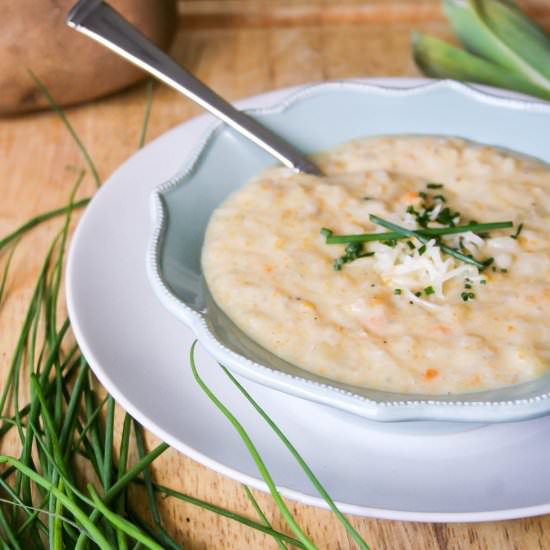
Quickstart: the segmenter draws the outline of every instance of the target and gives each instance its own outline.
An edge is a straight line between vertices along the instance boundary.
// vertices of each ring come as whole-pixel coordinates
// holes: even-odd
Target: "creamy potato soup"
[[[235,192],[215,211],[208,227],[202,257],[205,279],[215,301],[246,334],[281,358],[318,375],[348,384],[397,392],[443,394],[484,390],[527,381],[547,372],[550,361],[550,167],[502,150],[458,140],[426,137],[363,138],[337,147],[314,158],[327,177],[299,174],[285,168],[269,169]]]

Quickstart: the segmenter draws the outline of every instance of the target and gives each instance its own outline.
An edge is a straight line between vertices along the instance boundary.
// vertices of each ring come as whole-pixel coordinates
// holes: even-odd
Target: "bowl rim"
[[[186,183],[191,178],[200,159],[224,126],[223,122],[215,121],[198,142],[180,170],[172,177],[155,188],[151,195],[150,208],[152,227],[146,253],[146,270],[149,281],[157,297],[168,310],[191,329],[199,341],[214,358],[235,373],[270,388],[326,405],[375,421],[411,421],[415,420],[477,422],[502,422],[522,420],[550,414],[550,391],[526,398],[498,400],[461,400],[459,394],[452,400],[441,400],[437,395],[419,398],[412,394],[410,399],[399,399],[388,401],[379,401],[330,384],[329,380],[325,383],[284,372],[256,362],[230,349],[217,339],[208,327],[205,309],[197,312],[172,292],[163,278],[160,259],[167,220],[166,209],[162,197],[166,192]],[[448,90],[479,102],[504,108],[550,115],[550,103],[516,93],[480,85],[447,80],[400,78],[378,78],[374,79],[350,79],[308,84],[296,88],[274,105],[244,110],[249,114],[256,115],[281,113],[300,101],[322,93],[341,90],[402,97],[426,94],[439,89]]]

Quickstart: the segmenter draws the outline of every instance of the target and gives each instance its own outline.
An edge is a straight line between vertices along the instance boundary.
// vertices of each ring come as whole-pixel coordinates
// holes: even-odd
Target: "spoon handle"
[[[303,172],[320,175],[319,168],[299,154],[294,148],[251,117],[235,108],[190,73],[186,71],[102,0],[80,0],[68,13],[66,23],[71,27],[94,39],[175,89],[198,104],[265,150],[285,165]]]

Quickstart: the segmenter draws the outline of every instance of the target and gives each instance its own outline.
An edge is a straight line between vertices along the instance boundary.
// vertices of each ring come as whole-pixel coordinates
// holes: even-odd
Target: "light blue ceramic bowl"
[[[234,190],[274,161],[267,154],[220,123],[212,130],[183,170],[157,189],[152,198],[152,233],[147,262],[148,273],[155,292],[168,309],[191,328],[199,340],[219,362],[242,376],[275,389],[371,419],[383,421],[436,420],[494,422],[518,420],[548,414],[550,410],[550,374],[532,382],[492,391],[438,397],[384,392],[344,385],[309,373],[284,361],[261,347],[241,332],[212,301],[202,278],[200,258],[205,230],[212,211]],[[334,82],[309,86],[290,94],[281,91],[282,102],[271,108],[252,111],[253,116],[305,153],[317,152],[357,137],[397,134],[415,134],[455,136],[509,149],[550,162],[550,105],[513,96],[502,97],[502,92],[476,88],[449,81],[407,81],[396,79],[382,85],[361,81]]]

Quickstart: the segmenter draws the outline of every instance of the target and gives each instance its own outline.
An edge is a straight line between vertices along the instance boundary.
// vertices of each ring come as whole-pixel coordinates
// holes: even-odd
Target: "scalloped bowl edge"
[[[158,186],[152,194],[150,204],[152,231],[147,250],[146,265],[147,275],[155,293],[165,308],[188,326],[207,351],[219,362],[237,374],[262,385],[371,420],[387,422],[428,420],[432,421],[481,422],[485,423],[518,421],[550,414],[550,391],[525,399],[490,401],[461,401],[457,393],[457,399],[452,401],[434,398],[387,401],[377,401],[334,386],[329,383],[324,384],[280,371],[255,362],[231,350],[222,344],[208,328],[204,311],[199,312],[191,308],[171,291],[163,278],[160,263],[160,256],[167,215],[162,200],[162,195],[170,189],[184,184],[192,174],[195,166],[222,126],[222,122],[215,122],[205,134],[180,171],[167,181]],[[295,103],[312,95],[337,88],[358,89],[377,94],[414,95],[429,92],[439,88],[450,89],[474,100],[504,107],[550,114],[550,104],[531,98],[483,86],[471,85],[449,80],[422,80],[420,84],[388,86],[359,80],[346,80],[309,85],[299,88],[275,106],[245,110],[250,114],[275,113],[283,112]]]

